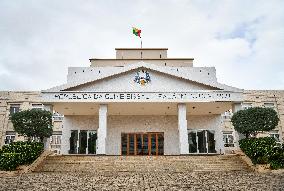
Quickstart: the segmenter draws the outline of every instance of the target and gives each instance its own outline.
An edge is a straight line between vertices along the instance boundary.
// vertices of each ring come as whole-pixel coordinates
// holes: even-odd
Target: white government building
[[[172,155],[225,153],[221,123],[221,114],[229,110],[237,110],[243,101],[243,90],[219,83],[216,77],[216,71],[214,67],[193,67],[193,58],[167,58],[167,48],[116,48],[116,59],[90,59],[91,67],[72,67],[68,68],[67,83],[41,92],[45,104],[52,104],[54,110],[64,115],[61,149],[61,154],[90,154],[113,155]]]

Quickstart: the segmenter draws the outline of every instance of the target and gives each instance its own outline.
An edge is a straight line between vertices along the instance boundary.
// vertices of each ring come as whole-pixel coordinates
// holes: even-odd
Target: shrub
[[[4,170],[8,171],[7,170],[11,171],[16,169],[19,164],[20,159],[21,157],[20,158],[20,153],[2,153],[0,156],[0,170]]]
[[[276,142],[274,138],[268,137],[264,137],[260,138],[249,138],[243,139],[239,141],[240,147],[248,157],[250,157],[253,163],[256,164],[267,164],[269,159],[269,155],[272,151],[272,149],[276,146]]]
[[[271,168],[273,169],[284,168],[284,147],[280,148],[282,147],[277,146],[275,139],[270,137],[264,137],[260,138],[249,138],[243,139],[239,141],[240,147],[245,154],[251,159],[254,164],[270,164]]]
[[[53,131],[52,122],[52,113],[48,111],[44,110],[36,109],[32,109],[30,110],[26,110],[19,112],[13,114],[11,118],[15,131],[21,135],[27,136],[29,139],[33,137],[38,138],[43,142],[44,137],[49,137],[51,136]]]
[[[284,148],[279,147],[275,147],[274,149],[273,147],[272,153],[270,155],[270,162],[269,162],[272,169],[275,169],[284,168]]]
[[[15,170],[17,166],[30,164],[35,160],[39,157],[38,156],[43,152],[44,147],[43,143],[35,142],[15,142],[8,145],[4,145],[0,151],[0,169],[5,170]]]
[[[278,125],[279,119],[279,118],[276,111],[275,110],[271,108],[254,107],[245,110],[241,110],[237,112],[232,116],[232,120],[231,120],[234,127],[239,133],[245,134],[247,139],[250,135],[255,135],[257,132],[262,131],[269,131],[273,129]]]

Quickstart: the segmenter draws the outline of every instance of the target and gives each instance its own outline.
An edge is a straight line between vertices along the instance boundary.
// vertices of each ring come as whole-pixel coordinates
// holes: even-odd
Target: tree
[[[24,110],[20,112],[15,113],[11,116],[11,120],[13,124],[14,128],[15,131],[21,135],[23,135],[27,136],[29,140],[34,137],[38,138],[43,142],[44,137],[49,137],[51,136],[53,131],[52,120],[52,113],[48,111],[44,110],[36,109],[32,109],[30,110]]]
[[[275,129],[278,124],[279,120],[279,118],[276,111],[275,110],[271,108],[254,107],[248,109],[237,111],[239,112],[234,113],[231,120],[234,127],[236,131],[240,133],[245,134],[246,138],[247,138],[251,135],[255,136],[258,132],[263,131],[269,131],[273,129]]]

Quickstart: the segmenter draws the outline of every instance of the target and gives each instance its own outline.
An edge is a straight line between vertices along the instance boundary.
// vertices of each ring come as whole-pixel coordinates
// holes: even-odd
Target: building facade
[[[263,132],[258,134],[259,138],[261,136],[266,136],[268,135],[275,138],[278,143],[283,142],[284,130],[283,128],[284,124],[284,91],[266,90],[246,90],[244,93],[245,98],[246,98],[242,104],[243,109],[249,108],[252,107],[259,107],[272,108],[277,111],[279,119],[280,119],[277,128],[269,132]]]
[[[37,108],[48,108],[53,111],[54,134],[50,140],[50,147],[62,154],[92,154],[115,155],[169,155],[230,153],[237,149],[239,136],[234,130],[230,119],[234,111],[256,106],[267,107],[273,107],[278,113],[280,120],[278,127],[274,130],[266,134],[262,134],[258,136],[272,136],[281,143],[283,135],[284,105],[284,91],[267,91],[243,90],[218,83],[214,67],[193,67],[193,58],[167,58],[167,49],[116,49],[116,59],[90,59],[91,67],[72,67],[68,69],[67,83],[41,92],[0,92],[0,125],[2,138],[1,145],[6,144],[14,140],[20,140],[25,139],[16,134],[9,119],[10,114],[24,109]]]
[[[0,143],[0,147],[6,144],[16,141],[23,141],[27,139],[23,136],[21,136],[14,131],[12,122],[11,122],[10,118],[12,114],[23,110],[32,109],[44,109],[52,111],[52,107],[49,105],[43,105],[41,96],[40,92],[34,91],[0,91],[0,137],[1,135]],[[61,146],[61,140],[63,124],[63,116],[55,112],[54,111],[53,120],[53,134],[50,138],[50,149],[55,150],[60,154]]]
[[[89,154],[118,155],[171,155],[225,153],[221,126],[222,118],[221,114],[228,110],[233,109],[233,105],[240,105],[243,100],[243,90],[219,83],[216,77],[215,67],[193,67],[193,58],[167,58],[167,49],[162,48],[142,49],[117,48],[115,59],[90,59],[91,67],[72,67],[68,69],[67,83],[42,92],[44,103],[53,105],[54,110],[64,115],[61,151],[64,154]]]

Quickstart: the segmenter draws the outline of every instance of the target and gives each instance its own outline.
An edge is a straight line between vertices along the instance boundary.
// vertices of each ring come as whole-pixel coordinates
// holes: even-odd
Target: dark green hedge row
[[[263,137],[261,138],[249,138],[243,139],[239,141],[240,147],[245,154],[251,159],[254,164],[270,164],[271,168],[274,169],[284,168],[284,148],[280,146],[277,146],[275,139],[270,137]]]
[[[4,145],[0,151],[0,170],[15,170],[17,166],[30,164],[35,160],[37,159],[39,155],[43,152],[44,147],[43,143],[35,142],[15,142],[8,145]]]

